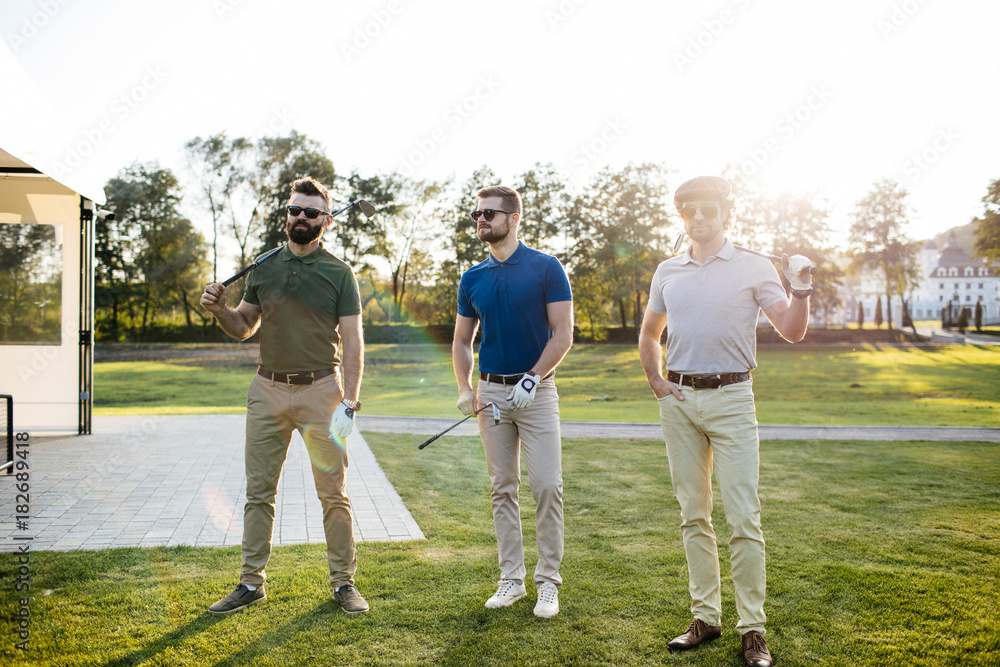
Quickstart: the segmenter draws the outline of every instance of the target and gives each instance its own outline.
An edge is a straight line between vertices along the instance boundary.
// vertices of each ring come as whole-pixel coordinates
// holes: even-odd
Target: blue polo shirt
[[[528,372],[538,360],[552,333],[548,320],[546,304],[572,300],[571,287],[563,266],[555,257],[527,247],[522,241],[513,254],[501,263],[492,256],[462,274],[458,290],[458,315],[480,320],[482,335],[479,351],[479,369],[484,372],[508,375]]]

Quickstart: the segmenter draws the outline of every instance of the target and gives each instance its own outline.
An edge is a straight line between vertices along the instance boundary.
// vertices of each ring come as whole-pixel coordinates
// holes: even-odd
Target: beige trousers
[[[681,531],[688,565],[692,615],[715,627],[721,624],[721,587],[716,535],[712,524],[713,496],[711,477],[714,469],[731,535],[729,544],[738,618],[737,630],[742,633],[752,630],[763,632],[766,619],[763,609],[766,585],[765,564],[765,546],[761,525],[761,508],[757,493],[759,466],[759,443],[751,381],[713,389],[695,390],[685,386],[680,387],[685,400],[680,401],[670,395],[659,400],[661,424],[665,440],[673,488],[681,510]]]
[[[317,493],[322,507],[331,585],[335,587],[354,582],[356,556],[351,507],[346,488],[348,457],[346,443],[337,443],[329,437],[330,419],[342,397],[338,374],[334,373],[309,385],[286,385],[256,375],[248,391],[245,458],[247,485],[242,553],[241,583],[259,586],[266,581],[265,567],[269,559],[274,521],[276,492],[293,430],[298,430],[303,437],[311,463]]]
[[[523,582],[526,574],[518,495],[520,482],[520,451],[524,451],[531,493],[536,505],[536,538],[539,558],[534,573],[534,583],[552,582],[558,586],[562,581],[559,570],[563,554],[564,523],[558,395],[553,378],[539,382],[534,400],[527,408],[509,411],[506,397],[512,386],[481,380],[477,386],[480,405],[493,401],[500,407],[501,424],[495,425],[491,408],[484,409],[479,416],[479,426],[491,483],[492,509],[497,540],[501,578]]]

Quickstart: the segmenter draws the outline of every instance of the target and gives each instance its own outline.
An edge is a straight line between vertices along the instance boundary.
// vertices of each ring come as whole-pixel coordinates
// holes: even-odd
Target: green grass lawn
[[[686,654],[669,655],[665,645],[689,623],[686,568],[662,441],[571,439],[564,441],[566,540],[560,616],[545,622],[532,616],[534,593],[507,610],[483,609],[498,576],[483,452],[477,438],[446,436],[421,453],[408,436],[367,434],[380,463],[426,535],[427,541],[359,544],[359,589],[371,602],[370,614],[348,618],[329,600],[323,544],[276,548],[269,566],[268,601],[224,619],[206,614],[205,607],[235,586],[240,548],[166,548],[32,554],[31,653],[15,651],[13,583],[18,566],[12,554],[0,556],[0,579],[5,582],[0,607],[0,655],[4,664],[96,666],[381,665],[631,665],[742,666],[726,549],[724,545],[724,634],[719,640]],[[1000,461],[995,443],[763,442],[760,491],[768,553],[768,640],[779,666],[816,665],[1000,665]],[[524,488],[522,513],[530,571],[535,562],[533,504]],[[728,537],[719,499],[715,519],[723,546]]]
[[[966,426],[995,426],[1000,423],[1000,346],[879,347],[865,346],[781,346],[761,347],[754,379],[758,418],[762,424]],[[202,360],[170,360],[97,363],[95,367],[95,414],[244,412],[246,388],[253,375],[253,366]],[[636,346],[576,345],[558,369],[557,382],[561,397],[561,417],[567,421],[612,421],[657,422],[657,407],[643,375]],[[460,417],[455,405],[457,395],[448,347],[429,345],[372,345],[367,348],[362,397],[365,414]]]

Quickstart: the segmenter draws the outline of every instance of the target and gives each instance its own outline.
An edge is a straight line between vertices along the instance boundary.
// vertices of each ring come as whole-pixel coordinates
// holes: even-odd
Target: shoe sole
[[[208,613],[221,616],[231,614],[242,610],[252,605],[266,600],[268,598],[265,595],[246,604],[232,609],[220,611],[216,611],[209,608]]]
[[[358,615],[366,613],[370,610],[369,609],[349,610],[341,606],[342,611],[346,614],[351,615]]]
[[[492,605],[488,601],[484,606],[487,608],[495,609],[508,607],[512,605],[524,597],[525,597],[526,593],[514,598],[509,600],[509,602],[504,603],[500,603]]]

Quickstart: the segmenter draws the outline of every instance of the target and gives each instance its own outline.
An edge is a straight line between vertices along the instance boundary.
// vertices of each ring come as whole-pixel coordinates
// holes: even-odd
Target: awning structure
[[[12,395],[15,431],[91,433],[92,409],[94,292],[94,234],[95,200],[104,203],[103,192],[90,190],[85,195],[68,183],[73,179],[54,179],[6,147],[0,145],[0,370],[0,393]]]

